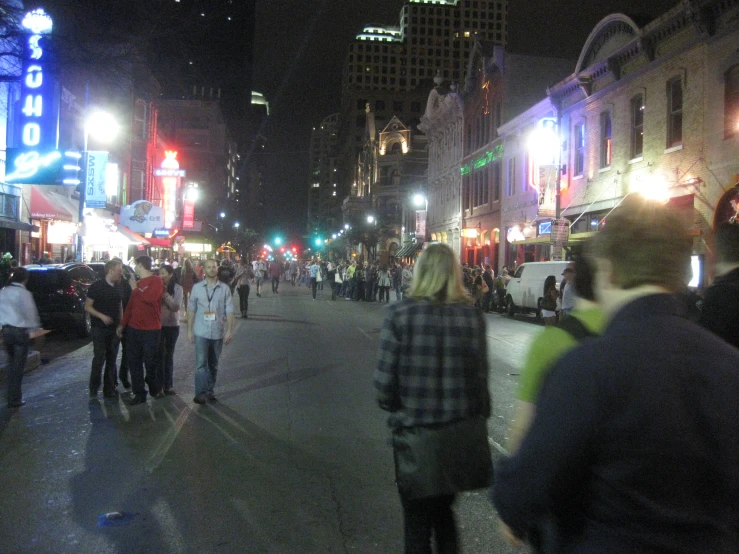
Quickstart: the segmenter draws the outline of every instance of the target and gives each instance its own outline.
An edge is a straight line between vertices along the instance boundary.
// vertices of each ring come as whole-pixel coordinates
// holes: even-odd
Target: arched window
[[[725,73],[725,138],[729,138],[739,134],[739,64],[735,64]]]
[[[391,148],[391,154],[394,155],[400,154],[402,150],[401,146],[399,142],[394,142]]]

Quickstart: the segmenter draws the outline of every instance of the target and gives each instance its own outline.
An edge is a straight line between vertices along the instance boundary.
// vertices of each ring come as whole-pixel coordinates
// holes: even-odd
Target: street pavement
[[[328,285],[313,302],[308,289],[282,282],[279,296],[266,289],[262,298],[251,297],[248,320],[238,318],[234,341],[223,349],[216,392],[219,402],[202,407],[193,403],[194,350],[182,328],[175,359],[175,390],[180,394],[129,408],[122,400],[88,401],[87,386],[92,349],[90,343],[53,359],[24,378],[25,407],[15,411],[0,407],[0,552],[139,553],[191,552],[208,553],[402,553],[402,520],[384,414],[375,404],[372,377],[385,305],[331,300]],[[525,317],[514,320],[495,314],[487,317],[494,410],[489,427],[495,458],[505,442],[513,411],[513,395],[525,349],[540,328]],[[497,534],[497,519],[485,492],[462,494],[456,506],[464,553],[513,553]],[[99,518],[118,511],[120,518]]]

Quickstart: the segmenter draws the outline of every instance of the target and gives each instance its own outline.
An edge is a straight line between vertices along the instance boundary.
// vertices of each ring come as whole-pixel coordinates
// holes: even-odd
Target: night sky
[[[349,43],[367,22],[397,25],[403,0],[283,0],[277,1],[260,0],[257,5],[255,47],[254,88],[268,96],[271,106],[271,116],[266,129],[269,145],[265,175],[267,186],[267,216],[272,225],[282,225],[296,234],[304,231],[307,193],[308,149],[311,129],[326,116],[340,110],[341,74]],[[620,12],[649,19],[661,14],[676,4],[676,0],[539,0],[511,0],[509,10],[509,49],[516,52],[573,58],[573,68],[586,39],[597,22],[610,13]]]

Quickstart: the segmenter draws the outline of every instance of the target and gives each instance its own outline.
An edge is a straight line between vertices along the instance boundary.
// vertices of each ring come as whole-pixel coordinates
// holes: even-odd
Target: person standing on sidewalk
[[[316,300],[316,294],[318,282],[318,276],[320,273],[320,267],[317,261],[314,259],[309,267],[310,284],[312,295],[313,300]]]
[[[115,398],[119,395],[116,390],[116,362],[120,340],[117,335],[116,330],[122,319],[123,314],[122,299],[118,285],[122,276],[122,263],[119,259],[109,260],[105,265],[105,278],[97,281],[90,286],[84,306],[85,312],[90,313],[92,326],[93,356],[89,384],[89,398],[96,398],[101,382],[101,373],[104,365],[103,384],[103,397],[108,398]]]
[[[269,269],[269,273],[271,280],[272,290],[273,294],[278,294],[278,289],[282,272],[282,267],[280,263],[274,260],[270,265]]]
[[[176,344],[180,330],[179,314],[183,303],[184,289],[177,283],[173,265],[163,265],[160,269],[160,276],[165,288],[161,302],[161,320],[162,326],[159,344],[159,353],[160,357],[157,375],[158,386],[162,388],[165,395],[175,395],[173,388],[173,358]]]
[[[218,281],[217,276],[218,267],[215,260],[210,259],[205,262],[205,280],[195,285],[192,291],[188,308],[188,339],[191,344],[195,344],[196,363],[195,376],[195,403],[204,404],[208,401],[215,402],[214,388],[217,376],[219,359],[223,345],[231,343],[234,320],[232,295],[229,287]]]
[[[241,315],[244,319],[248,318],[248,301],[250,293],[250,283],[256,277],[251,265],[247,261],[245,257],[242,257],[236,274],[234,278],[239,296],[240,310]]]
[[[8,285],[0,290],[0,323],[2,327],[4,344],[8,355],[7,378],[7,403],[9,408],[17,408],[23,406],[21,384],[27,360],[30,341],[29,332],[41,328],[40,320],[35,302],[32,295],[26,288],[29,277],[29,271],[22,267],[16,267],[12,272]]]
[[[133,405],[145,403],[147,398],[147,384],[149,394],[154,397],[162,396],[156,377],[158,361],[158,348],[161,331],[161,300],[164,289],[162,279],[152,273],[152,259],[146,255],[136,258],[134,271],[140,278],[133,290],[128,304],[124,312],[123,319],[117,333],[120,338],[125,331],[128,353],[128,363],[131,377],[133,397],[128,404]]]

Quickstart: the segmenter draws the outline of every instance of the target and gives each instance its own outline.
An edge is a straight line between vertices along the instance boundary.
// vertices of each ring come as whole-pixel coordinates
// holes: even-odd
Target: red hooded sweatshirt
[[[126,307],[121,324],[124,328],[128,326],[140,330],[161,330],[161,300],[164,290],[163,282],[159,276],[152,275],[152,276],[139,280],[136,288],[133,289],[130,299]]]

